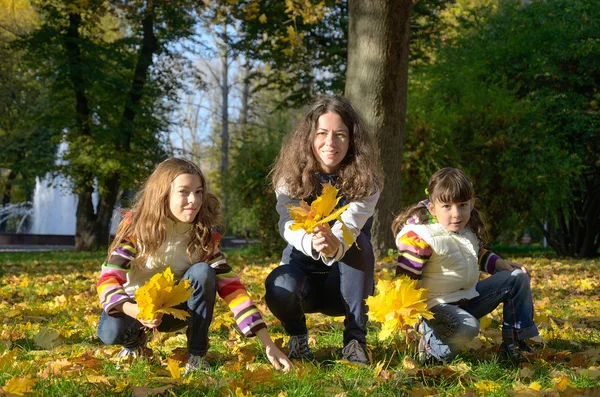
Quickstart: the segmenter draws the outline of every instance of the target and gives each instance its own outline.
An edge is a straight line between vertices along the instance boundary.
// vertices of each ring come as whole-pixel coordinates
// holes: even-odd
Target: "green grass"
[[[598,261],[557,259],[553,256],[535,254],[511,258],[528,266],[533,271],[532,283],[537,313],[552,319],[539,327],[548,345],[544,348],[540,345],[531,363],[520,369],[497,361],[496,355],[500,310],[493,312],[491,328],[482,332],[484,342],[480,348],[463,351],[452,363],[411,368],[404,365],[415,357],[414,347],[408,347],[402,336],[390,341],[377,341],[378,323],[369,323],[368,344],[374,363],[366,368],[349,365],[341,360],[343,319],[308,314],[309,335],[316,361],[297,364],[293,372],[287,374],[271,372],[259,340],[240,337],[232,326],[231,314],[221,300],[217,302],[211,335],[211,346],[208,356],[211,372],[195,375],[186,382],[174,382],[166,365],[168,358],[182,358],[185,354],[185,338],[174,334],[161,335],[161,341],[152,342],[155,360],[141,360],[119,369],[113,357],[119,349],[103,345],[96,336],[96,327],[101,311],[95,292],[95,284],[105,252],[82,253],[54,252],[0,253],[0,387],[5,387],[10,379],[34,379],[33,394],[51,396],[132,396],[136,387],[171,387],[165,395],[190,396],[252,395],[257,396],[399,396],[416,395],[461,396],[471,392],[484,396],[508,396],[518,388],[537,382],[545,389],[556,390],[557,379],[567,378],[569,383],[566,393],[590,395],[600,391],[600,380],[596,369],[600,355],[590,349],[600,349],[598,289],[600,268]],[[284,344],[287,337],[279,322],[270,314],[264,302],[264,278],[277,264],[279,258],[265,258],[252,248],[227,250],[229,259],[264,315],[273,339]],[[51,349],[43,349],[36,345],[35,336],[45,327],[58,331],[62,343]],[[377,276],[389,277],[394,265],[390,262],[378,264]]]

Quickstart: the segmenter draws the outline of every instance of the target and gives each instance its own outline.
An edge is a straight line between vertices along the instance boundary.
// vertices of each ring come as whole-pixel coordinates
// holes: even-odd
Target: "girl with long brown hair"
[[[479,319],[494,310],[499,304],[503,302],[503,341],[500,347],[500,356],[515,363],[522,360],[522,353],[531,351],[524,340],[539,335],[533,319],[533,305],[528,268],[505,260],[485,248],[488,236],[483,216],[475,207],[475,195],[471,181],[463,171],[455,168],[443,168],[432,175],[427,188],[428,198],[402,212],[394,221],[392,227],[399,253],[397,273],[421,280],[421,286],[428,289],[428,308],[434,313],[434,318],[420,323],[416,327],[422,335],[418,346],[420,359],[424,361],[450,360],[462,347],[479,333]],[[491,276],[479,282],[479,270],[489,272]]]
[[[190,161],[176,158],[169,158],[158,165],[138,193],[136,202],[131,211],[126,213],[118,228],[115,238],[108,250],[108,256],[103,265],[97,287],[100,300],[104,309],[98,327],[98,335],[103,342],[110,345],[123,345],[120,358],[136,358],[149,352],[146,346],[147,330],[155,328],[167,332],[187,327],[186,332],[189,357],[185,369],[185,373],[208,370],[209,366],[204,357],[209,347],[208,335],[217,293],[226,301],[234,315],[239,328],[245,336],[257,335],[265,345],[267,358],[276,369],[289,369],[291,364],[287,357],[276,347],[269,335],[262,317],[238,277],[227,263],[224,255],[218,248],[220,236],[214,229],[221,221],[219,200],[212,194],[207,192],[205,178],[199,167]],[[135,291],[154,275],[163,272],[169,266],[177,281],[187,279],[193,291],[188,301],[180,306],[190,314],[187,320],[181,320],[169,315],[158,314],[153,320],[137,319],[140,310],[134,298]]]
[[[344,316],[344,343],[343,356],[350,361],[362,364],[369,364],[366,352],[367,312],[364,299],[373,292],[374,255],[371,243],[372,216],[383,185],[383,181],[375,148],[369,132],[358,113],[345,98],[327,96],[317,99],[295,129],[286,139],[271,172],[271,181],[276,193],[280,234],[288,244],[283,253],[281,265],[272,271],[266,280],[266,303],[290,336],[288,357],[295,359],[311,358],[305,314],[317,312],[337,316]],[[330,183],[340,189],[342,197],[337,206],[349,204],[349,208],[341,216],[344,223],[350,228],[354,244],[350,245],[344,241],[341,223],[337,221],[316,228],[312,231],[291,230],[292,220],[288,211],[289,206],[299,206],[301,199],[310,204],[320,193],[324,183]]]

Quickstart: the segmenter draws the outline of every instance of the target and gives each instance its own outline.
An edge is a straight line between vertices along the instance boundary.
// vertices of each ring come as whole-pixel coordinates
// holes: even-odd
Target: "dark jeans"
[[[450,359],[458,353],[462,346],[478,335],[479,329],[479,319],[491,312],[503,302],[503,315],[502,334],[503,340],[510,344],[516,341],[524,340],[538,335],[539,333],[533,321],[533,303],[529,276],[519,269],[511,271],[500,271],[477,284],[476,289],[480,295],[472,299],[451,304],[441,304],[434,306],[430,309],[434,314],[434,318],[425,322],[425,339],[430,348],[429,352],[438,359]]]
[[[293,335],[307,334],[305,313],[313,313],[317,312],[333,316],[345,316],[344,346],[355,338],[363,347],[366,343],[367,325],[368,320],[365,299],[373,293],[374,255],[369,236],[361,232],[356,242],[346,253],[344,257],[330,267],[319,261],[314,261],[301,254],[289,255],[284,252],[283,264],[271,271],[265,282],[266,290],[265,300],[270,310],[281,322],[287,333]]]
[[[166,314],[162,317],[162,321],[158,328],[159,332],[168,332],[177,330],[187,326],[186,332],[188,344],[188,352],[193,355],[204,356],[208,348],[208,331],[213,316],[213,312],[216,296],[216,271],[206,263],[201,262],[193,265],[184,274],[183,279],[189,279],[193,291],[188,301],[177,307],[181,309],[187,309],[190,316],[185,320],[180,320]],[[107,345],[121,345],[127,348],[136,348],[145,341],[145,329],[139,321],[127,315],[123,315],[116,317],[103,312],[98,327],[98,336]]]

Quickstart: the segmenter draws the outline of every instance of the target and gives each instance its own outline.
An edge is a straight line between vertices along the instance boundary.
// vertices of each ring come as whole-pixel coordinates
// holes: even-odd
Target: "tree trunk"
[[[576,200],[566,210],[566,212],[558,215],[556,223],[545,228],[542,221],[537,224],[543,232],[549,244],[556,252],[559,256],[583,258],[594,258],[599,256],[600,242],[600,186],[595,186],[593,180],[582,193],[583,197]]]
[[[348,67],[346,79],[345,94],[362,115],[367,124],[375,135],[381,163],[384,171],[385,185],[375,212],[373,232],[373,245],[377,256],[382,256],[389,249],[395,247],[391,226],[394,216],[401,209],[401,164],[407,100],[408,65],[411,0],[349,0]]]
[[[221,194],[223,202],[223,215],[227,220],[226,215],[228,202],[226,184],[226,179],[228,167],[229,135],[229,127],[228,102],[229,90],[228,73],[229,59],[228,55],[229,45],[227,33],[227,20],[223,24],[221,61],[222,65],[221,90],[222,96],[221,139],[221,164],[220,168],[221,178]]]
[[[78,203],[76,213],[75,251],[88,251],[98,249],[98,244],[96,230],[96,218],[94,211],[92,200],[93,186],[86,186],[78,194]]]
[[[246,138],[246,132],[248,119],[249,109],[250,84],[249,75],[249,66],[247,62],[243,67],[242,76],[242,87],[241,108],[240,115],[238,123],[239,127],[239,136],[241,141],[244,142]]]
[[[79,30],[81,25],[81,15],[77,13],[71,13],[69,16],[69,24],[66,30],[65,39],[64,43],[68,60],[69,72],[69,78],[75,94],[76,120],[77,130],[72,133],[72,136],[79,137],[90,137],[90,112],[85,87],[85,78],[83,72],[80,47],[81,41]],[[89,184],[82,186],[77,186],[78,196],[78,201],[76,215],[75,251],[97,249],[96,233],[95,230],[95,217],[92,200],[93,186]],[[88,173],[87,177],[83,178],[84,181],[92,181],[94,176]],[[71,147],[71,150],[77,151],[77,147]]]
[[[5,206],[11,203],[12,197],[12,184],[17,175],[17,173],[13,170],[11,170],[7,178],[7,181],[4,187],[4,189],[2,201],[2,205]],[[0,223],[0,232],[5,232],[7,227],[7,222],[2,222],[4,223]]]

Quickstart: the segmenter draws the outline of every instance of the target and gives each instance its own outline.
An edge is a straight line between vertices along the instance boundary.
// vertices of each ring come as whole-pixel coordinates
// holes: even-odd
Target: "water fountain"
[[[2,235],[1,244],[43,244],[72,245],[76,229],[76,213],[78,198],[72,191],[72,186],[69,180],[61,175],[55,176],[49,173],[43,178],[37,178],[32,202],[0,206],[0,224],[12,218],[20,218],[15,233]],[[64,161],[62,157],[67,148],[67,143],[62,141],[57,152],[57,164],[62,164]],[[95,212],[98,202],[98,194],[96,186],[92,198]],[[113,217],[111,225],[111,234],[115,232],[119,219]],[[26,223],[31,225],[30,230],[23,230]]]

